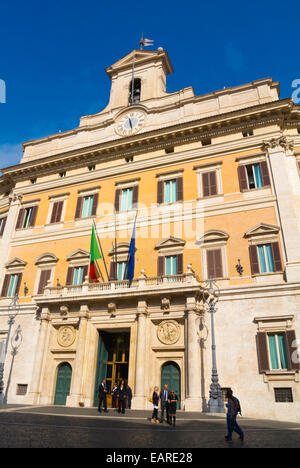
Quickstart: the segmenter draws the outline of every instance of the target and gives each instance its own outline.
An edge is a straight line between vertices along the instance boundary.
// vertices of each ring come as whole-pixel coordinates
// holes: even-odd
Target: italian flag
[[[102,258],[101,251],[97,237],[94,226],[93,224],[92,231],[91,239],[90,252],[90,280],[92,281],[96,280],[97,282],[97,277],[95,265],[96,260],[97,260]]]

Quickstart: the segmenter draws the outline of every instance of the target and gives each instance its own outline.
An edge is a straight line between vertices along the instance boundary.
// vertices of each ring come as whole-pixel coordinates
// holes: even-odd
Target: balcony
[[[142,296],[168,294],[183,294],[188,291],[190,292],[199,290],[200,284],[193,270],[191,265],[188,265],[186,273],[180,275],[147,277],[143,269],[139,278],[133,280],[130,285],[128,280],[107,282],[89,283],[87,276],[84,283],[80,285],[50,286],[50,283],[45,287],[43,295],[34,296],[35,303],[48,303],[77,301],[86,300],[98,300],[115,297]]]

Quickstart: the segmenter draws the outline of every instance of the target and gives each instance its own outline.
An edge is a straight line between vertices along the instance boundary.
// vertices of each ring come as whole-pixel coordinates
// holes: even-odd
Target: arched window
[[[140,102],[141,88],[141,79],[139,78],[135,78],[133,84],[132,81],[130,82],[129,91],[129,105],[136,104]]]

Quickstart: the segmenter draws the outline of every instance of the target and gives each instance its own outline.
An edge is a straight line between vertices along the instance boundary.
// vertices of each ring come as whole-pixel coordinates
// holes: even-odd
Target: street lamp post
[[[9,326],[5,344],[0,357],[0,404],[5,403],[5,396],[3,391],[4,389],[4,383],[3,379],[4,375],[4,368],[7,352],[11,331],[16,316],[19,312],[20,308],[18,301],[18,295],[16,294],[12,300],[10,305],[8,307],[8,314],[9,318],[8,323]],[[20,333],[20,327],[18,327],[18,333]]]
[[[211,413],[224,413],[225,411],[223,399],[218,377],[216,355],[215,333],[214,322],[214,315],[216,311],[216,306],[219,300],[220,290],[215,281],[211,278],[204,283],[202,290],[203,302],[207,305],[211,318],[211,336],[212,346],[211,344],[212,352],[212,375],[210,389],[210,397],[208,405],[208,411]]]

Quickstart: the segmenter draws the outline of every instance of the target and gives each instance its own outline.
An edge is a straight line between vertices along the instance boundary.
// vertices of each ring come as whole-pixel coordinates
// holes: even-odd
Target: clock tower
[[[159,47],[157,51],[135,50],[130,53],[105,70],[111,79],[111,86],[110,99],[106,111],[114,111],[129,106],[133,103],[136,104],[140,103],[146,105],[152,101],[167,95],[166,88],[166,76],[174,71],[173,70],[170,60],[166,51]],[[132,98],[132,91],[134,94],[134,101]],[[130,122],[128,122],[129,128],[131,130]],[[134,84],[132,82],[134,76]],[[133,116],[136,118],[140,116]]]

